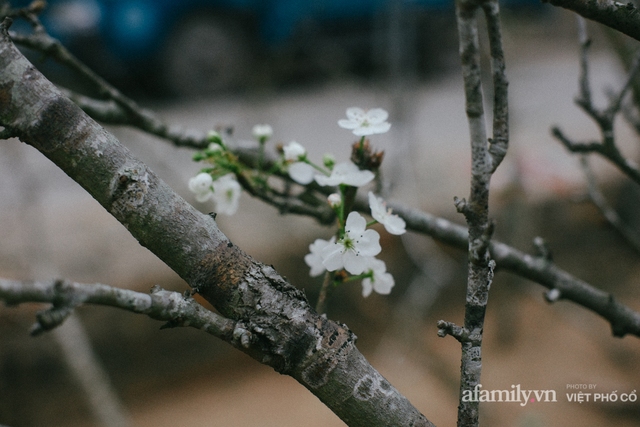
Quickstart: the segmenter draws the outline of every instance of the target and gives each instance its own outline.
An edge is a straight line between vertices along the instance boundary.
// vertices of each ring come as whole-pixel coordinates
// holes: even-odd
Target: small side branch
[[[627,242],[636,252],[640,253],[640,236],[637,230],[625,224],[613,207],[607,201],[603,194],[598,187],[594,173],[590,166],[588,157],[583,155],[580,159],[582,169],[586,179],[589,198],[594,205],[598,208],[606,220]]]
[[[508,103],[508,82],[505,70],[505,62],[500,23],[498,2],[490,1],[482,2],[482,6],[487,24],[490,50],[492,61],[491,65],[493,78],[494,95],[493,112],[493,136],[489,140],[489,153],[492,158],[492,172],[494,172],[500,164],[505,156],[508,148],[509,140],[509,129],[508,120],[509,116]]]
[[[60,280],[54,280],[46,282],[27,282],[4,279],[0,279],[0,299],[10,306],[28,302],[52,303],[52,307],[36,314],[37,321],[32,330],[32,334],[38,334],[60,325],[77,306],[84,304],[94,304],[114,307],[135,313],[143,314],[166,323],[163,327],[189,326],[203,331],[229,342],[233,340],[234,332],[237,328],[236,322],[208,310],[200,305],[190,296],[154,287],[149,294],[117,288],[102,284],[83,284]]]
[[[593,104],[590,87],[588,54],[591,43],[587,35],[584,20],[579,18],[578,24],[581,53],[579,86],[580,90],[575,102],[599,127],[601,136],[600,141],[582,142],[574,141],[563,133],[559,127],[552,127],[552,135],[558,139],[571,153],[596,153],[607,159],[636,183],[640,184],[640,167],[621,153],[616,143],[614,129],[614,124],[616,117],[622,110],[624,100],[630,91],[633,81],[640,70],[640,54],[636,57],[623,85],[617,92],[609,94],[609,104],[603,109],[599,109]]]

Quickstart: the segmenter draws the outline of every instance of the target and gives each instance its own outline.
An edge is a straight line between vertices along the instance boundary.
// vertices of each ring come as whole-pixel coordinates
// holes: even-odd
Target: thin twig
[[[581,50],[579,86],[580,90],[575,102],[580,106],[587,115],[595,121],[600,130],[601,137],[600,141],[580,142],[574,141],[563,133],[559,127],[552,127],[552,135],[562,143],[571,153],[597,153],[607,159],[636,183],[640,184],[640,167],[633,161],[622,154],[616,143],[614,128],[614,123],[617,115],[622,111],[623,101],[631,89],[633,81],[640,71],[640,55],[636,56],[623,85],[617,92],[610,94],[608,105],[602,110],[597,108],[593,103],[590,86],[588,53],[591,43],[586,32],[586,27],[583,20],[579,18],[578,23],[579,38]]]
[[[608,202],[598,187],[596,178],[591,167],[587,156],[583,154],[580,158],[580,164],[586,179],[588,195],[593,204],[598,208],[607,221],[625,240],[636,252],[640,253],[640,236],[637,230],[629,226],[623,221],[615,210]]]
[[[54,280],[46,282],[28,282],[4,279],[0,279],[0,298],[8,305],[15,305],[26,302],[40,302],[54,304],[50,308],[39,313],[33,329],[35,333],[52,329],[61,324],[74,308],[82,304],[91,304],[115,307],[132,312],[146,315],[154,319],[165,321],[167,327],[189,326],[203,331],[229,342],[233,341],[233,333],[237,326],[236,322],[204,308],[191,297],[156,287],[148,294],[101,284],[84,284],[60,280]]]

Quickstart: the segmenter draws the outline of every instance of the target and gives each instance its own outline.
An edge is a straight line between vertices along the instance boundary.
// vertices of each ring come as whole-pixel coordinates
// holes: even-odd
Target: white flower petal
[[[330,176],[316,175],[315,179],[318,184],[322,186],[336,186],[342,184],[359,187],[368,183],[376,177],[371,171],[361,170],[352,162],[344,162],[336,165],[333,169]]]
[[[375,177],[374,173],[368,170],[360,170],[350,174],[346,176],[342,180],[344,184],[356,187],[359,187],[367,184],[372,181]]]
[[[270,138],[273,134],[273,130],[271,126],[267,124],[258,124],[253,127],[252,131],[253,137],[259,140],[260,139],[266,139]]]
[[[328,271],[335,271],[344,268],[343,255],[344,246],[338,243],[332,243],[328,245],[322,250],[321,255],[323,259],[323,264]]]
[[[342,258],[344,264],[344,268],[350,273],[356,275],[363,273],[367,267],[368,263],[367,261],[367,257],[361,256],[350,250],[343,253]]]
[[[322,251],[326,247],[331,244],[335,242],[335,237],[332,237],[331,240],[327,241],[323,239],[317,239],[311,244],[309,246],[310,253],[304,257],[305,263],[311,268],[310,272],[310,276],[315,277],[323,273],[326,269],[323,263]]]
[[[348,215],[345,226],[345,231],[352,237],[354,237],[361,234],[365,232],[367,221],[362,215],[355,211],[351,211]]]
[[[366,115],[365,111],[361,108],[357,107],[351,107],[346,110],[346,114],[349,119],[353,121],[355,121],[361,123],[366,119]]]
[[[342,119],[338,121],[338,125],[343,128],[351,130],[355,129],[360,127],[361,123],[354,121],[346,119]]]
[[[315,169],[310,165],[306,163],[302,162],[297,162],[292,164],[288,166],[288,171],[291,178],[298,183],[304,185],[308,184],[313,181],[314,177],[316,174]]]
[[[368,297],[372,292],[373,291],[373,287],[370,279],[369,278],[365,278],[362,282],[362,288],[363,286],[362,293],[363,297]]]
[[[285,160],[295,162],[299,160],[303,156],[306,154],[306,149],[302,145],[295,141],[291,141],[289,144],[283,147],[284,154]]]
[[[380,236],[377,231],[370,229],[365,231],[359,239],[358,238],[357,248],[360,254],[364,256],[375,256],[381,252],[381,247],[379,242]]]
[[[216,212],[221,214],[232,215],[237,211],[239,203],[239,199],[241,192],[241,186],[236,180],[233,174],[228,174],[219,178],[213,182],[213,192],[212,197],[216,205]]]
[[[380,124],[384,122],[388,119],[389,115],[387,111],[381,108],[376,108],[366,111],[366,117],[370,124]]]
[[[398,235],[403,235],[406,231],[406,222],[401,218],[397,215],[389,215],[383,223],[386,230],[391,234]]]
[[[202,193],[206,191],[210,191],[211,184],[214,182],[210,174],[203,172],[197,175],[189,180],[188,186],[190,190],[195,193]]]

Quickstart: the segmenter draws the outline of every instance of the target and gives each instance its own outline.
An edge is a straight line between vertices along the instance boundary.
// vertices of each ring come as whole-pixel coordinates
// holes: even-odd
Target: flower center
[[[357,252],[355,248],[355,244],[356,242],[349,237],[345,235],[345,236],[342,241],[343,246],[345,247],[345,251],[351,250]]]

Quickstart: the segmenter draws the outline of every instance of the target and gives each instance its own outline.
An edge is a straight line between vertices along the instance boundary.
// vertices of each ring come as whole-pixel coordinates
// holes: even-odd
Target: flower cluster
[[[213,165],[213,167],[204,169],[194,177],[189,180],[188,185],[189,190],[194,193],[197,202],[204,203],[210,200],[214,202],[216,213],[231,215],[237,211],[242,188],[236,179],[235,174],[237,167],[235,156],[228,151],[219,133],[211,130],[206,137],[210,143],[207,149],[195,155],[194,160],[204,160]]]
[[[388,232],[399,235],[405,233],[405,224],[403,220],[388,209],[382,199],[369,192],[369,200],[373,221],[370,225],[360,213],[353,211],[349,212],[346,218],[345,193],[349,187],[356,188],[369,184],[376,176],[371,170],[362,170],[351,161],[337,164],[333,161],[324,163],[328,171],[310,162],[306,156],[306,150],[295,141],[283,148],[285,161],[290,162],[288,171],[291,178],[301,184],[309,183],[314,180],[319,186],[335,186],[339,191],[330,195],[327,200],[330,206],[336,211],[340,227],[336,236],[329,240],[317,239],[309,246],[310,253],[305,256],[305,262],[310,268],[310,276],[317,276],[327,272],[336,272],[342,270],[351,275],[351,279],[362,279],[363,296],[368,296],[374,291],[380,294],[389,294],[394,284],[393,276],[387,272],[385,262],[374,257],[381,253],[380,236],[376,230],[366,228],[375,223],[382,223]],[[362,137],[360,145],[364,144],[364,136],[388,131],[391,125],[386,122],[388,115],[385,110],[377,109],[367,111],[354,107],[347,109],[347,119],[338,121],[339,126],[353,131],[355,135]]]
[[[258,163],[249,165],[242,162],[228,150],[220,134],[212,131],[208,134],[209,148],[194,156],[194,160],[205,161],[211,165],[189,180],[188,186],[198,202],[214,201],[217,212],[230,215],[236,212],[242,187],[236,178],[242,177],[243,186],[252,186],[251,191],[266,194],[275,190],[270,187],[269,181],[272,174],[287,175],[302,187],[313,183],[322,187],[333,187],[337,190],[328,196],[327,201],[336,214],[338,225],[336,235],[328,240],[317,239],[309,247],[310,253],[305,256],[305,262],[310,268],[310,275],[314,277],[325,273],[336,283],[361,279],[363,297],[375,292],[388,295],[395,283],[392,275],[387,272],[385,262],[375,257],[382,251],[379,232],[369,226],[379,223],[391,234],[399,235],[405,232],[405,221],[390,211],[383,199],[368,192],[372,220],[368,222],[360,213],[352,210],[354,196],[358,189],[373,181],[383,153],[372,153],[366,136],[388,132],[391,125],[387,122],[388,114],[385,110],[378,108],[366,110],[356,107],[346,109],[347,119],[337,121],[340,127],[347,129],[360,138],[354,146],[354,154],[351,161],[337,163],[334,157],[328,154],[323,157],[322,164],[316,164],[311,161],[304,146],[294,140],[281,147],[281,158],[276,162],[267,162],[264,151],[266,143],[273,135],[273,129],[267,123],[253,126],[252,135],[258,143]]]

